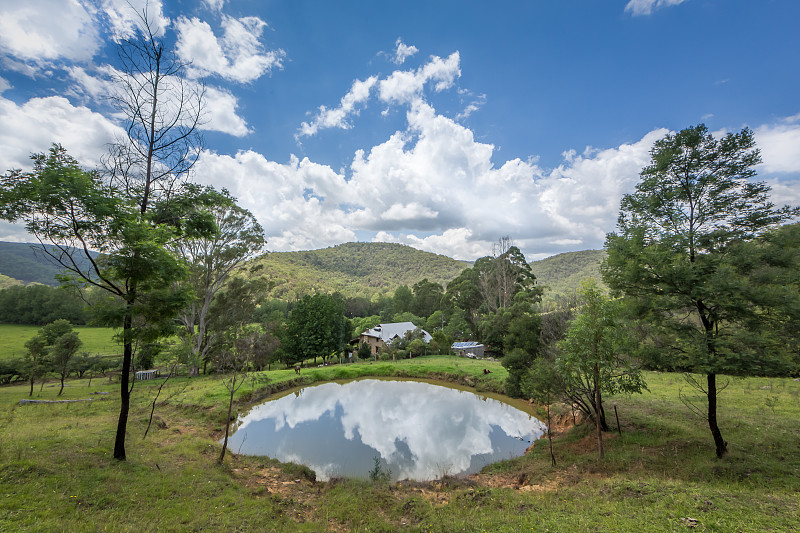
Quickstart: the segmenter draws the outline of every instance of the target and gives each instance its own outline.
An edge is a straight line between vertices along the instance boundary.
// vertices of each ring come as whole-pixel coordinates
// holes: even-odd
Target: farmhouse
[[[366,331],[359,335],[359,343],[367,344],[370,348],[372,354],[377,354],[379,349],[385,348],[393,341],[398,338],[402,339],[406,333],[414,331],[417,327],[411,322],[402,322],[398,323],[390,323],[377,325],[373,328]],[[427,331],[421,330],[423,334],[423,340],[427,343],[431,342],[432,337]]]

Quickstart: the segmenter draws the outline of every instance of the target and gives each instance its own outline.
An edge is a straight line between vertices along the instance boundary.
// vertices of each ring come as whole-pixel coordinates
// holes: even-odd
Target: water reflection
[[[256,407],[240,419],[237,430],[230,439],[230,449],[238,453],[270,456],[282,461],[306,464],[317,473],[318,479],[325,480],[332,476],[365,477],[374,464],[373,457],[380,456],[385,468],[390,468],[395,479],[431,480],[446,474],[456,475],[476,472],[489,463],[519,455],[542,434],[543,426],[537,419],[504,403],[468,392],[418,382],[404,381],[362,380],[344,384],[330,383],[308,388]]]

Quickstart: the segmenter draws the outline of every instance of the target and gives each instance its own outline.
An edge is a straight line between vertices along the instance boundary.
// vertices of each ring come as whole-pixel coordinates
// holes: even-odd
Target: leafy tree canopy
[[[756,320],[759,311],[747,280],[737,274],[731,255],[739,243],[751,241],[767,230],[798,215],[798,209],[787,207],[778,208],[769,201],[769,186],[753,180],[756,166],[761,160],[751,131],[747,129],[715,139],[702,124],[664,137],[656,142],[651,152],[651,163],[643,169],[635,193],[623,196],[617,230],[606,237],[608,257],[603,268],[604,281],[617,293],[625,295],[651,323],[658,341],[677,367],[707,375],[708,418],[718,455],[723,455],[727,449],[716,422],[716,374],[721,373],[748,375],[774,365],[768,361],[770,354],[753,349],[747,357],[741,357],[741,342],[746,339],[736,333],[742,325]]]

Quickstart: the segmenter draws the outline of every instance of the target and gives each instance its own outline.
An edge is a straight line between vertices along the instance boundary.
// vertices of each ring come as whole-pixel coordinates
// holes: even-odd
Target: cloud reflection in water
[[[529,444],[542,434],[544,427],[540,421],[521,411],[501,402],[472,393],[419,382],[372,380],[368,379],[341,384],[331,383],[305,388],[298,394],[292,394],[257,406],[239,420],[239,424],[229,443],[230,449],[238,453],[270,456],[282,461],[306,464],[317,473],[318,479],[325,480],[333,476],[365,477],[374,464],[373,457],[379,455],[396,479],[431,480],[446,474],[455,475],[475,472],[486,464],[522,454]]]

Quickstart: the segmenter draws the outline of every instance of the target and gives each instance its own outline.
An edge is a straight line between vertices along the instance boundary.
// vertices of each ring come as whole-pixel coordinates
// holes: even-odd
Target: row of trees
[[[41,328],[36,335],[26,342],[26,352],[24,357],[20,358],[0,361],[0,383],[7,383],[13,380],[21,380],[29,382],[30,386],[29,396],[33,394],[35,382],[40,379],[43,387],[46,377],[53,375],[59,376],[60,381],[59,396],[63,393],[65,379],[73,373],[79,377],[99,375],[116,366],[117,362],[112,358],[105,358],[83,352],[79,353],[82,343],[69,322],[63,319],[59,319]]]
[[[0,322],[4,323],[44,325],[59,319],[64,319],[76,325],[82,325],[87,323],[90,315],[85,311],[86,304],[80,296],[73,291],[39,284],[33,284],[28,286],[16,285],[0,290]]]

